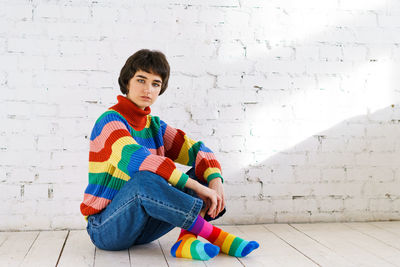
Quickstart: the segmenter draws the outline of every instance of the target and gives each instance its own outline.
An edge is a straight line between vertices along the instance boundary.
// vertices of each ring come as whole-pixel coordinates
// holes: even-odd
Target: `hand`
[[[198,184],[198,186],[194,189],[197,194],[206,204],[206,212],[208,209],[208,215],[213,218],[217,216],[219,212],[217,212],[217,207],[220,207],[222,204],[222,199],[214,189],[212,189],[200,184]]]
[[[212,180],[211,180],[209,184],[209,188],[215,190],[217,194],[221,199],[220,205],[217,206],[215,215],[213,216],[209,215],[213,218],[214,218],[224,209],[225,205],[225,196],[223,187],[222,182],[220,178],[216,178]]]

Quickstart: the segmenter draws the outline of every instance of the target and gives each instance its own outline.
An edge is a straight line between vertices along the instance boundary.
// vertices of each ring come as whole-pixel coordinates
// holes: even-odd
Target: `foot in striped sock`
[[[219,247],[208,243],[204,243],[196,239],[198,238],[193,234],[183,229],[182,229],[181,233],[176,243],[172,246],[171,251],[171,256],[179,258],[186,258],[200,260],[204,260],[202,261],[208,260],[214,257],[219,253],[220,249]]]
[[[224,231],[219,228],[212,225],[206,221],[199,215],[194,222],[187,230],[195,234],[197,234],[211,242],[213,244],[221,248],[221,251],[226,254],[237,257],[244,257],[260,246],[256,241],[247,241],[243,239],[231,234]]]

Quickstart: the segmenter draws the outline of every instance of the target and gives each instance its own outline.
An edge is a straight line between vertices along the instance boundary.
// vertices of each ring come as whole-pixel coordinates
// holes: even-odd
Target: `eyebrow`
[[[145,79],[149,79],[145,76],[141,75],[137,75],[136,77],[139,77]],[[153,80],[156,82],[162,83],[162,81],[160,80]]]

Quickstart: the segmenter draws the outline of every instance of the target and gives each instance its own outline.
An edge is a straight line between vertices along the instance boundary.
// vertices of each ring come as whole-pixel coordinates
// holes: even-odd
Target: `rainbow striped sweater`
[[[89,183],[85,191],[83,201],[80,206],[81,213],[86,216],[101,212],[110,202],[127,181],[138,171],[150,171],[161,176],[174,186],[181,189],[185,186],[189,176],[176,168],[174,162],[194,167],[196,176],[205,182],[209,182],[213,179],[218,177],[222,179],[221,168],[213,153],[201,142],[196,142],[188,137],[184,132],[168,125],[156,116],[150,116],[150,106],[144,110],[140,109],[126,97],[119,95],[117,104],[111,107],[98,118],[93,128],[90,139],[89,164]]]

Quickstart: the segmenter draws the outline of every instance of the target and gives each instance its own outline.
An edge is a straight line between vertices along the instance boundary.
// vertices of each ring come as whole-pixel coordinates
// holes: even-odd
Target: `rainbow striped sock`
[[[221,251],[226,254],[237,257],[244,257],[260,246],[256,241],[248,241],[226,232],[204,220],[199,214],[194,222],[187,230],[194,234],[197,234],[211,242],[213,244],[221,248]]]
[[[197,236],[192,233],[182,229],[177,241],[172,247],[170,252],[173,257],[182,258],[186,258],[200,260],[208,260],[214,257],[218,254],[220,249],[216,246],[208,243],[204,243],[198,240],[197,241]]]

